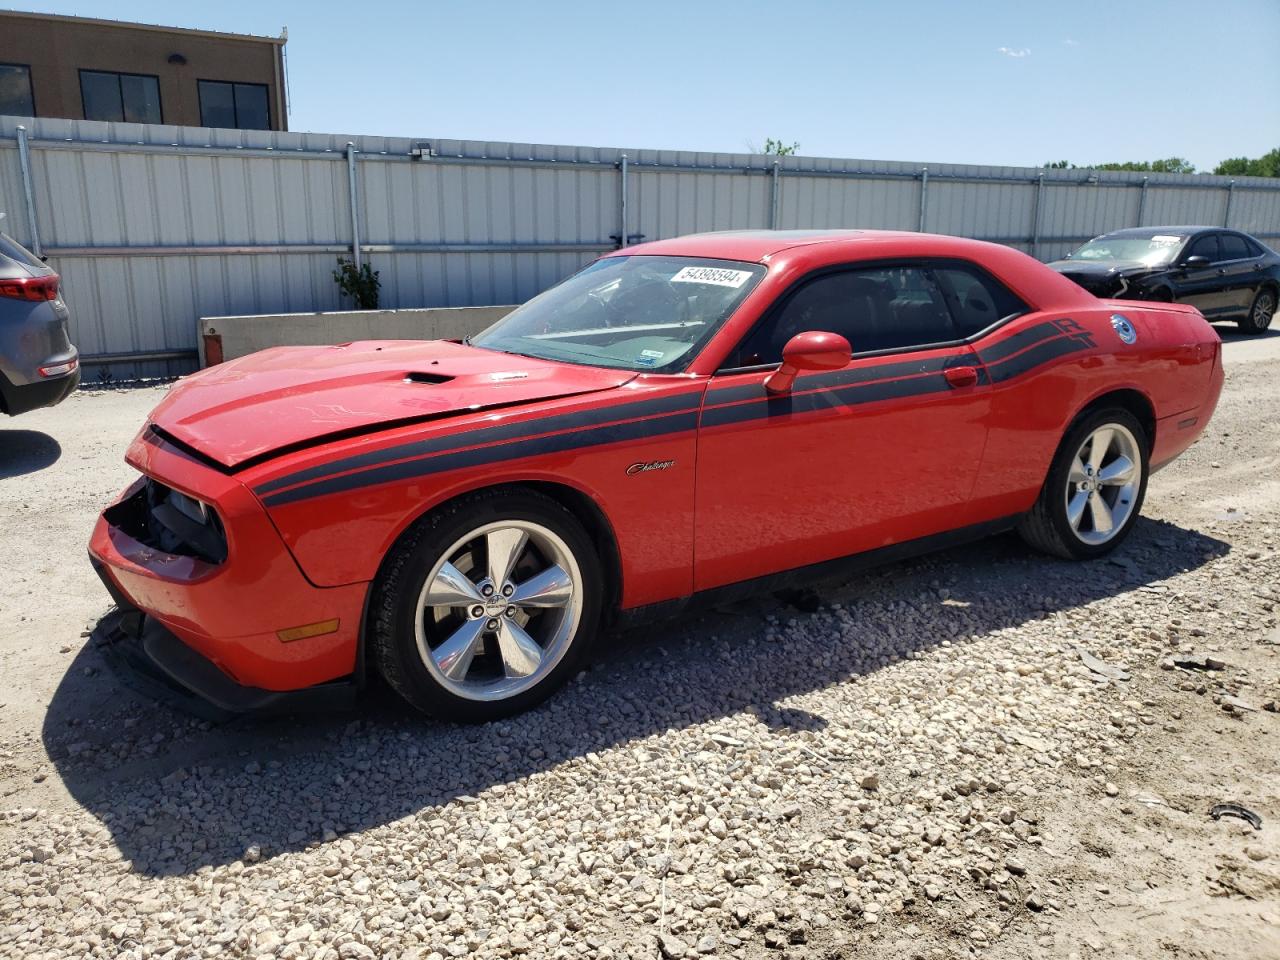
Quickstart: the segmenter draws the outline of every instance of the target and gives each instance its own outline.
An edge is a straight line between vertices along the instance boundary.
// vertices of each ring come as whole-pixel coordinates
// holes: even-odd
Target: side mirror
[[[764,385],[769,394],[783,394],[790,391],[798,374],[802,371],[817,371],[838,369],[848,364],[852,355],[851,347],[846,337],[830,332],[810,331],[798,334],[789,340],[783,350],[783,359],[780,367],[767,378]]]
[[[1195,268],[1204,267],[1210,265],[1211,261],[1209,257],[1201,255],[1196,255],[1188,257],[1181,265],[1186,268]]]

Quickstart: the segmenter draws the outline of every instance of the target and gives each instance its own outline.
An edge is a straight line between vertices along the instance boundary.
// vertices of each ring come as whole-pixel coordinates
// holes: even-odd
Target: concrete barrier
[[[203,317],[199,320],[197,339],[202,367],[234,359],[270,347],[286,345],[329,345],[367,339],[458,339],[481,331],[514,309],[513,305],[478,307],[424,308],[237,316]]]

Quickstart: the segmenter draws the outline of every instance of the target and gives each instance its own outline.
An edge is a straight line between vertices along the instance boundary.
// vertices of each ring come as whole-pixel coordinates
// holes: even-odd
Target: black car
[[[1210,321],[1235,320],[1243,332],[1260,335],[1270,326],[1280,294],[1280,255],[1252,237],[1234,230],[1200,226],[1166,226],[1122,229],[1092,239],[1061,260],[1048,265],[1100,298],[1191,303]]]

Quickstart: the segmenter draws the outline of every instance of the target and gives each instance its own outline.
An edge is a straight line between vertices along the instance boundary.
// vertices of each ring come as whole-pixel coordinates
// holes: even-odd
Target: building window
[[[85,119],[92,120],[157,124],[162,122],[158,76],[80,70],[80,78]]]
[[[267,85],[200,80],[198,84],[202,126],[209,127],[270,130]]]
[[[0,115],[34,116],[35,113],[29,66],[0,63]]]

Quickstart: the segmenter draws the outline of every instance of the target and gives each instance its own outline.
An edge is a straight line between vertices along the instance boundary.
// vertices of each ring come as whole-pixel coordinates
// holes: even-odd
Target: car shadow
[[[42,432],[28,429],[0,429],[0,480],[37,472],[55,463],[61,455],[63,449],[54,438]]]
[[[594,753],[697,724],[719,721],[726,732],[743,723],[763,723],[775,737],[804,736],[827,727],[827,719],[788,699],[854,680],[944,642],[956,645],[1134,589],[1165,590],[1155,584],[1227,553],[1229,545],[1195,531],[1143,518],[1114,559],[1075,565],[1034,555],[1011,534],[846,578],[813,584],[821,605],[765,597],[609,637],[591,669],[539,708],[511,719],[478,726],[459,726],[419,718],[376,684],[350,714],[234,721],[219,727],[129,694],[104,668],[97,649],[86,645],[64,676],[45,716],[43,743],[70,795],[105,826],[134,871],[149,875],[179,875],[241,859],[252,845],[265,857],[314,845],[327,836],[376,827],[503,784],[513,783]],[[780,629],[793,617],[805,635],[776,643]],[[904,604],[926,615],[888,627]]]
[[[1257,334],[1244,333],[1233,323],[1229,326],[1224,322],[1214,323],[1214,328],[1223,342],[1250,341],[1265,341],[1271,339],[1280,338],[1280,327],[1273,326],[1264,332]]]

